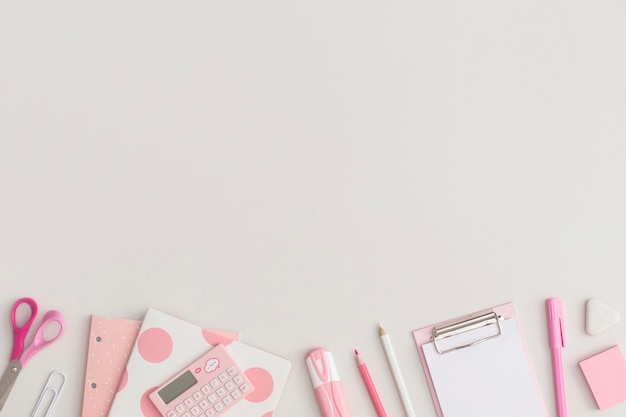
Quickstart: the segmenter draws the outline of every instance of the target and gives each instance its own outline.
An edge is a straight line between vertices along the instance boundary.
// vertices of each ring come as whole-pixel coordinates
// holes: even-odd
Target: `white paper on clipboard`
[[[513,312],[500,320],[501,333],[496,337],[492,337],[499,332],[495,324],[456,334],[439,342],[437,347],[443,351],[455,346],[461,346],[485,339],[485,341],[459,349],[451,350],[445,353],[439,353],[430,336],[426,341],[425,336],[428,332],[423,329],[413,332],[439,417],[547,417],[546,411],[528,355],[522,333],[512,305],[505,305]],[[430,335],[435,327],[430,326]]]

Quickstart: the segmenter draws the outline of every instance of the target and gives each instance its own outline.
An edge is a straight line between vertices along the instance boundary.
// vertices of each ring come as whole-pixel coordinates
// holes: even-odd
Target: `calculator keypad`
[[[243,378],[237,378],[240,382],[238,386],[233,378],[229,377],[225,379],[218,378],[224,382],[219,384],[216,389],[203,390],[197,391],[183,401],[175,405],[166,411],[165,417],[195,417],[200,416],[202,412],[206,417],[215,417],[224,412],[227,408],[231,407],[249,391],[249,385],[243,382]],[[235,376],[240,376],[239,372],[232,375]]]
[[[199,381],[166,405],[156,393],[171,382],[171,380],[161,386],[149,396],[164,417],[218,417],[226,411],[235,405],[253,391],[253,386],[245,375],[228,354],[221,344],[212,349],[181,372],[176,376],[191,370]],[[219,362],[215,367],[216,357]]]

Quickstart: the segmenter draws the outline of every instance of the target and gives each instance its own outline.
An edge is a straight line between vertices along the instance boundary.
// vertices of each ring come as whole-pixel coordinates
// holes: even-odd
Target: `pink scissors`
[[[11,318],[14,336],[14,343],[10,361],[4,372],[0,381],[0,410],[2,409],[15,382],[22,368],[38,351],[57,340],[63,332],[65,323],[62,316],[58,311],[52,310],[47,312],[44,316],[41,323],[37,329],[33,339],[28,347],[23,346],[27,334],[38,312],[38,307],[36,301],[30,298],[21,298],[15,302],[12,311]],[[20,328],[16,322],[16,314],[18,307],[22,304],[26,304],[30,309],[30,315],[26,323]],[[44,330],[46,326],[55,322],[59,324],[58,332],[51,338],[47,339],[44,335]]]

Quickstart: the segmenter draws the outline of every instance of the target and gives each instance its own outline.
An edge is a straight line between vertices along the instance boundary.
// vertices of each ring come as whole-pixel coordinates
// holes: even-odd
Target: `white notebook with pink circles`
[[[144,319],[126,368],[122,382],[115,397],[109,413],[109,417],[161,417],[162,415],[149,398],[150,393],[217,344],[222,344],[254,386],[254,390],[235,406],[221,415],[225,417],[272,417],[291,369],[291,364],[288,360],[238,341],[232,341],[205,330],[201,327],[153,309],[149,309]]]

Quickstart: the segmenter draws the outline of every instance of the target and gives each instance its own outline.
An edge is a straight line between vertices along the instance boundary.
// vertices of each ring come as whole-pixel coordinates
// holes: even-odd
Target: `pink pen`
[[[312,381],[315,392],[323,417],[350,417],[340,379],[331,352],[323,348],[318,348],[309,352],[305,361]]]
[[[552,355],[553,370],[555,391],[557,414],[558,417],[567,417],[564,382],[562,358],[561,350],[566,346],[563,318],[563,309],[560,299],[551,298],[546,301],[548,316],[548,322],[550,346]]]

